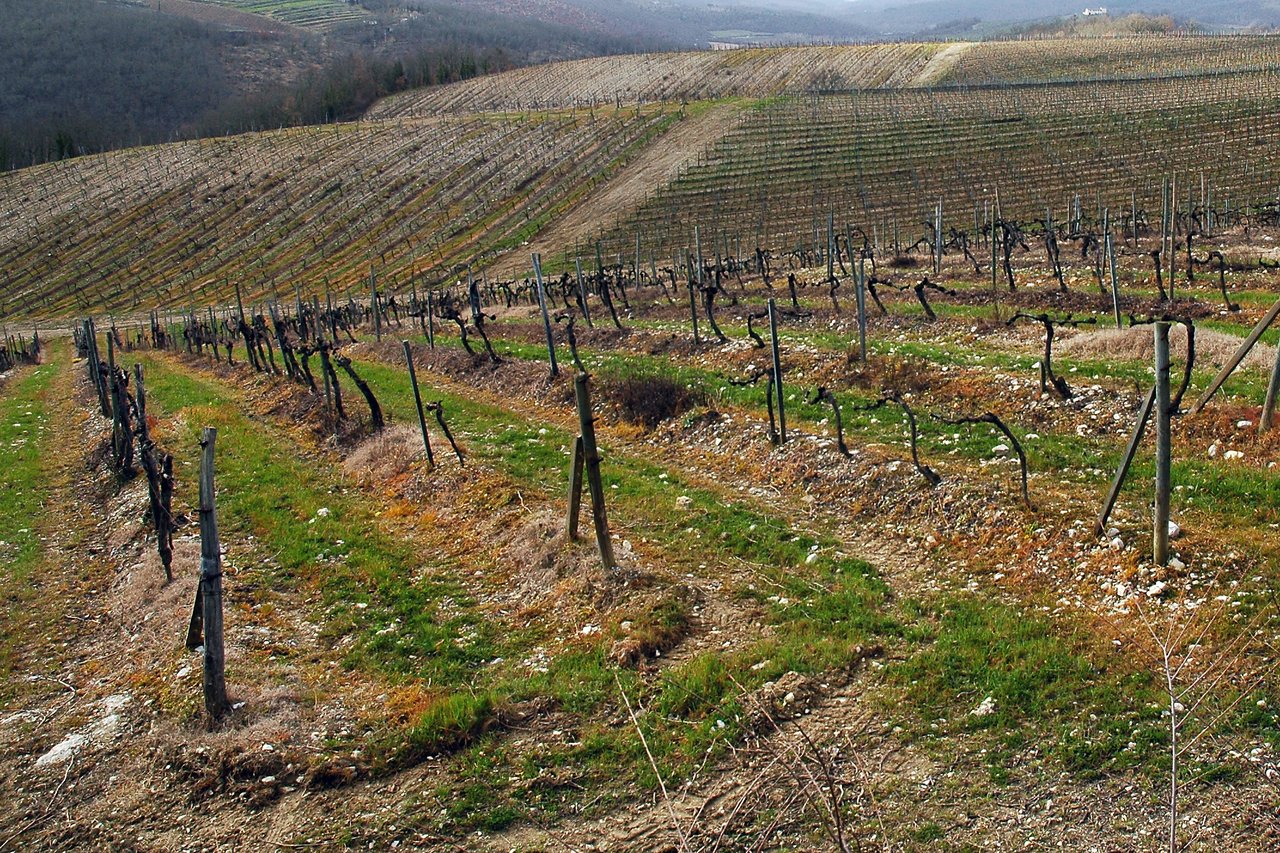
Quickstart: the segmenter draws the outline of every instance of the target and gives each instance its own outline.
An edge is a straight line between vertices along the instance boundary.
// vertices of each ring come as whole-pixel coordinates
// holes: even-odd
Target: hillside
[[[761,98],[820,89],[896,87],[912,84],[941,47],[934,44],[893,44],[831,47],[770,48],[620,56],[538,66],[455,85],[404,93],[381,101],[367,115],[372,119],[457,112],[532,110],[643,103],[670,103],[727,98]]]
[[[639,55],[546,65],[393,97],[377,105],[365,123],[150,148],[15,174],[0,183],[6,225],[0,231],[0,311],[7,315],[182,304],[193,291],[223,299],[232,278],[256,296],[300,286],[351,287],[373,267],[401,287],[415,274],[441,283],[463,268],[527,275],[527,244],[559,260],[602,237],[613,251],[632,251],[638,233],[644,254],[666,259],[687,244],[694,224],[735,245],[792,245],[830,215],[870,230],[907,229],[939,201],[967,221],[993,204],[997,187],[1008,212],[1035,217],[1079,194],[1117,210],[1155,205],[1163,177],[1180,173],[1240,206],[1274,180],[1276,76],[1272,70],[1246,71],[1272,61],[1272,38],[1136,37],[1131,39],[982,44],[944,51],[940,45],[896,45]],[[1138,79],[987,90],[948,89],[948,81],[1019,82],[1062,77],[1083,64]],[[717,102],[699,98],[730,98],[697,136],[667,133]],[[587,200],[616,185],[607,208],[586,215]],[[547,230],[553,221],[567,216],[578,226]],[[816,98],[800,94],[816,86],[827,92]],[[934,91],[910,89],[925,78]],[[684,141],[665,152],[666,138]]]
[[[502,851],[1178,850],[1251,853],[1280,844],[1280,330],[1280,77],[1273,36],[1136,36],[1089,39],[923,42],[630,54],[542,64],[389,96],[356,120],[131,147],[0,173],[0,850],[192,849]],[[309,82],[314,106],[336,110],[422,75],[452,77],[471,54],[415,65],[389,57]],[[542,1],[568,17],[601,9],[585,0]],[[821,16],[822,0],[791,0],[792,7]]]

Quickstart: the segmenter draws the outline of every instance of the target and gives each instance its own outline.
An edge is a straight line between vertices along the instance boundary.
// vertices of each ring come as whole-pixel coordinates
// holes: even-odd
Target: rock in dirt
[[[102,717],[77,731],[69,734],[60,742],[36,759],[35,767],[44,768],[63,763],[67,761],[83,748],[102,744],[114,739],[120,727],[121,718],[119,713],[130,700],[130,696],[125,694],[108,697],[102,704],[105,713]]]

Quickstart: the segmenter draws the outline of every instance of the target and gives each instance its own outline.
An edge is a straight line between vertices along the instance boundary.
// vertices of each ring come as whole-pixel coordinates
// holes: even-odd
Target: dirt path
[[[974,46],[973,42],[952,43],[934,55],[907,88],[927,87],[937,83],[950,71],[964,54]]]
[[[674,128],[656,140],[636,159],[626,166],[601,188],[594,191],[537,235],[527,245],[502,257],[490,271],[499,276],[528,275],[530,252],[548,253],[590,235],[604,222],[636,207],[656,189],[672,179],[681,165],[698,157],[703,148],[711,145],[731,127],[742,108],[736,105],[720,105],[698,116],[685,118]]]

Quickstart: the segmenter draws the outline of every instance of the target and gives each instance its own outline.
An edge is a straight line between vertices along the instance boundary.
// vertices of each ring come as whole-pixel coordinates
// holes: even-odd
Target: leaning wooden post
[[[1209,386],[1197,401],[1191,410],[1192,414],[1199,413],[1230,375],[1234,371],[1265,332],[1280,314],[1280,300],[1278,300],[1254,328],[1250,334],[1211,382]]]
[[[1276,360],[1274,364],[1260,418],[1258,431],[1260,436],[1270,429],[1275,409],[1277,396],[1280,391],[1280,347],[1278,347]]]
[[[605,571],[612,571],[616,566],[609,533],[604,497],[604,492],[600,474],[600,461],[594,428],[594,423],[588,389],[588,375],[580,372],[575,378],[575,393],[583,450],[583,457],[591,499],[593,521],[598,548]]]
[[[544,326],[544,330],[550,365],[550,378],[553,379],[560,375],[557,362],[553,335],[547,307],[542,275],[540,253],[532,253],[532,260],[536,281],[537,295]]]
[[[772,353],[772,364],[777,411],[779,426],[779,443],[787,442],[783,390],[777,329],[777,313],[775,300],[771,297],[768,301],[768,316],[770,328]]]
[[[1110,277],[1110,284],[1116,328],[1121,328],[1122,324],[1115,261],[1114,243],[1109,229],[1105,236],[1105,250],[1107,254]]]
[[[201,539],[201,572],[186,642],[188,648],[193,649],[203,645],[203,685],[205,704],[211,726],[229,710],[225,684],[225,660],[222,601],[222,569],[216,517],[214,478],[214,453],[217,430],[207,427],[203,430],[201,444],[202,451],[199,478],[199,516]]]
[[[1169,527],[1171,480],[1171,442],[1169,322],[1156,322],[1155,327],[1156,388],[1155,412],[1156,418],[1156,458],[1153,560],[1156,565],[1163,566],[1167,564],[1169,556]]]
[[[1141,408],[1136,426],[1116,474],[1104,505],[1095,523],[1095,533],[1098,537],[1103,535],[1122,486],[1126,478],[1149,420],[1157,389],[1153,386]]]
[[[376,272],[371,266],[370,273],[370,281],[372,305],[375,323],[375,332],[376,340],[380,343],[382,330],[381,325],[381,313],[379,305],[379,301],[376,278]]]
[[[578,541],[578,532],[584,469],[584,442],[582,436],[577,436],[573,448],[571,461],[566,530],[569,540]]]
[[[429,465],[434,466],[434,459],[425,420],[424,409],[416,376],[416,372],[410,343],[406,340],[402,341],[412,387],[420,428],[425,450]]]

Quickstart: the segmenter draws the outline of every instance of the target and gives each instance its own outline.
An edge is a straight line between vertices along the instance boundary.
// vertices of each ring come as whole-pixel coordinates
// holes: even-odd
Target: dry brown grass
[[[1149,362],[1154,359],[1154,340],[1151,326],[1139,326],[1130,328],[1101,330],[1081,333],[1062,340],[1056,347],[1057,354],[1079,358],[1128,359]],[[1242,342],[1242,338],[1212,330],[1198,329],[1196,335],[1196,356],[1199,363],[1211,363],[1217,367],[1225,364]],[[1275,347],[1258,343],[1240,366],[1268,371],[1274,362],[1276,354]],[[1170,344],[1176,358],[1179,353],[1185,357],[1186,345],[1186,329],[1176,324],[1170,331]]]
[[[406,425],[392,425],[356,446],[342,463],[345,471],[363,485],[387,482],[408,472],[413,463],[425,455],[419,432]]]

